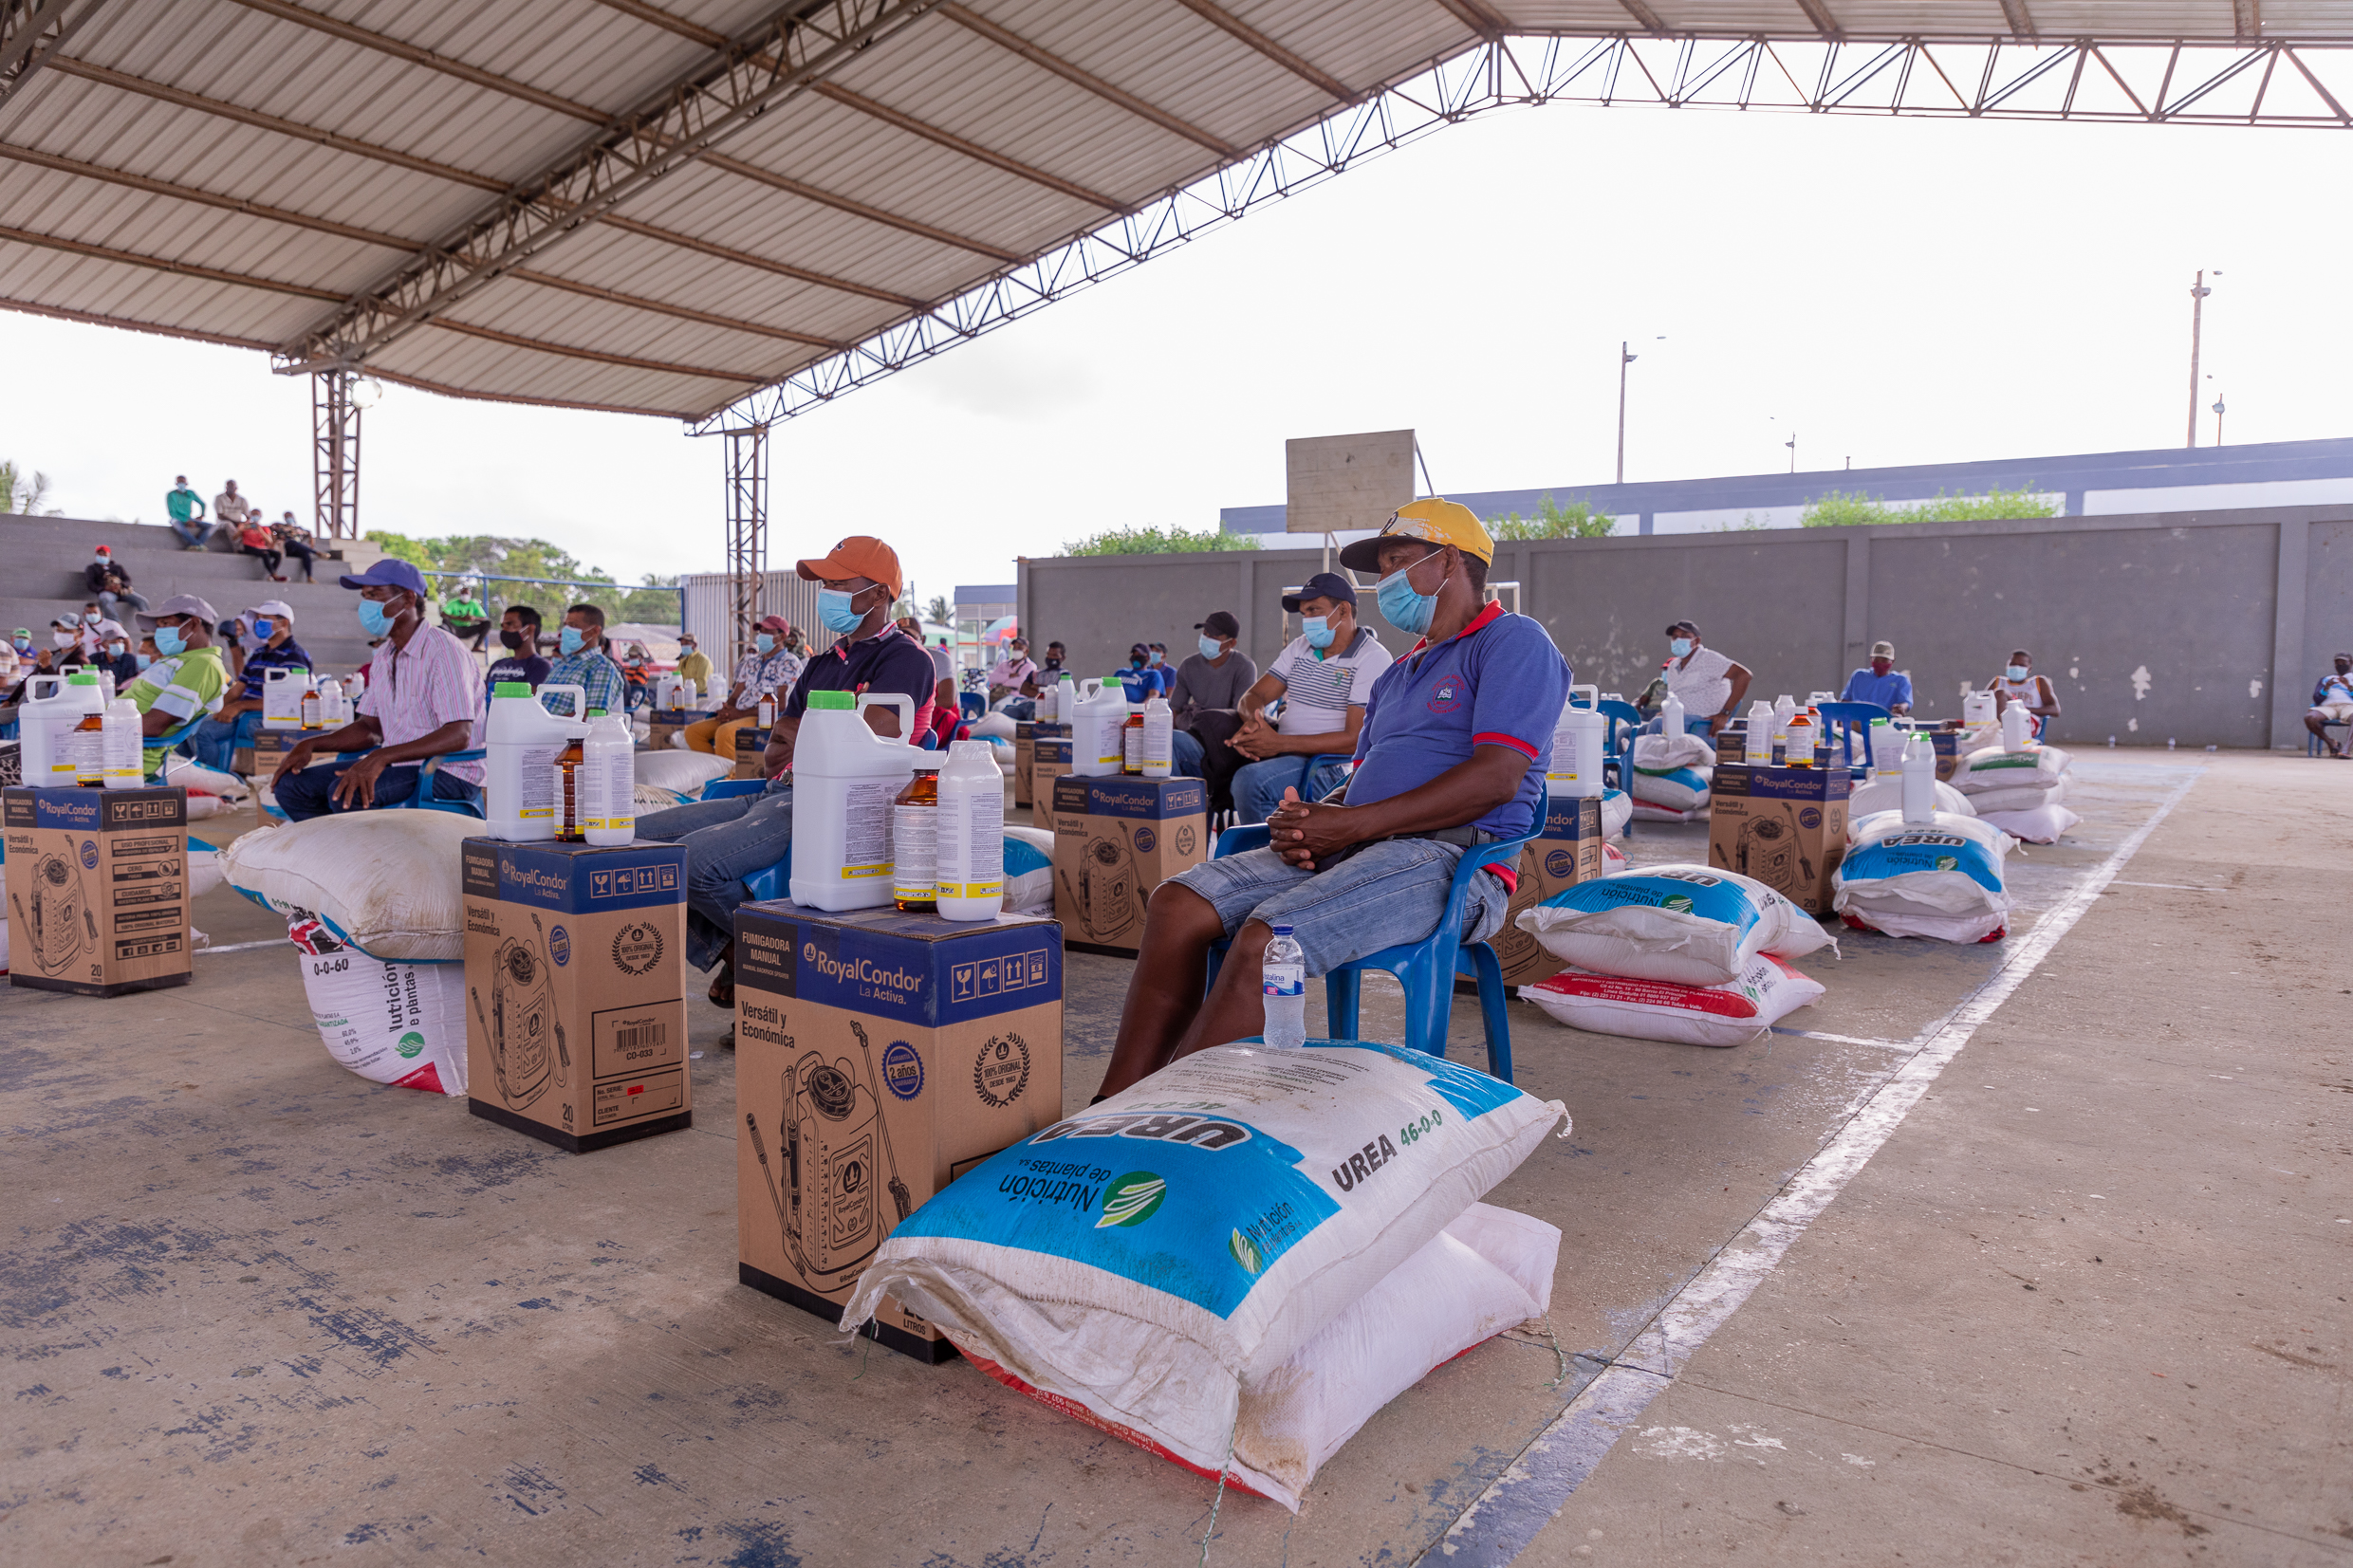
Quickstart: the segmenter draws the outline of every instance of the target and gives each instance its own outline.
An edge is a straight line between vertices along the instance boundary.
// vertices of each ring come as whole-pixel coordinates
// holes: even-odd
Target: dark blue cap
[[[423,597],[427,594],[424,579],[417,566],[403,560],[388,556],[380,560],[361,574],[342,576],[339,581],[343,588],[356,590],[378,585],[395,586]]]
[[[1344,577],[1337,573],[1322,572],[1309,577],[1294,594],[1287,595],[1281,600],[1282,608],[1288,612],[1298,612],[1304,600],[1325,598],[1354,604],[1359,601],[1356,590]]]

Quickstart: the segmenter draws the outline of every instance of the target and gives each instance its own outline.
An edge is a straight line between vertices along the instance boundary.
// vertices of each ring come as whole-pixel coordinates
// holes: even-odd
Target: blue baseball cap
[[[362,574],[341,576],[340,582],[343,587],[355,590],[380,585],[396,586],[424,598],[428,592],[419,569],[406,561],[388,556],[379,560]]]
[[[1337,573],[1320,572],[1309,577],[1295,592],[1284,596],[1281,600],[1283,610],[1297,613],[1305,600],[1325,598],[1354,605],[1358,602],[1357,592],[1345,578]]]

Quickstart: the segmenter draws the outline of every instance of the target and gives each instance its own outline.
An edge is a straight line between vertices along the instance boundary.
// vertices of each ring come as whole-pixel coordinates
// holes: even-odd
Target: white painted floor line
[[[1918,1048],[1920,1042],[1917,1040],[1900,1042],[1850,1036],[1773,1025],[1769,1031],[1774,1034],[1815,1040],[1828,1042],[1859,1045],[1877,1048],[1911,1051]]]
[[[2196,782],[2196,772],[2168,793],[2148,819],[2033,926],[1971,996],[1924,1038],[1918,1052],[1890,1077],[1742,1232],[1675,1295],[1621,1355],[1585,1388],[1480,1495],[1420,1560],[1502,1568],[1517,1559],[1661,1390],[1768,1276],[1787,1251],[1886,1140],[1986,1020],[2029,978]]]
[[[229,953],[288,945],[286,938],[282,937],[232,944],[204,946],[193,950],[197,953]]]

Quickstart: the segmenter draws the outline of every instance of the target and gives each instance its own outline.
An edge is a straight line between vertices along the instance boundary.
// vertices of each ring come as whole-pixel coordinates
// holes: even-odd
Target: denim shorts
[[[1463,847],[1417,838],[1375,842],[1331,869],[1312,874],[1291,865],[1269,848],[1203,862],[1171,879],[1214,904],[1230,939],[1247,919],[1291,926],[1304,953],[1307,974],[1315,975],[1383,949],[1428,939],[1442,917]],[[1474,877],[1465,898],[1464,939],[1473,943],[1490,937],[1503,923],[1510,895],[1500,879],[1485,874]]]

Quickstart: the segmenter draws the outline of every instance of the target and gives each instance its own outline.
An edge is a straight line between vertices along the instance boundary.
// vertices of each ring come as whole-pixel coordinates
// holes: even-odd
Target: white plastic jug
[[[1669,737],[1680,737],[1686,732],[1686,707],[1670,690],[1665,697],[1660,709],[1661,733]]]
[[[1899,797],[1902,821],[1914,825],[1934,824],[1936,815],[1936,758],[1933,743],[1925,733],[1915,731],[1906,736],[1900,760],[1901,779]]]
[[[1572,685],[1553,734],[1547,779],[1549,793],[1557,798],[1599,798],[1603,793],[1603,760],[1606,722],[1598,710],[1598,688],[1590,685]]]
[[[109,701],[102,724],[102,767],[103,787],[110,789],[138,788],[143,784],[143,738],[141,732],[141,717],[135,703],[128,696]]]
[[[1788,755],[1788,723],[1797,710],[1797,704],[1791,695],[1783,692],[1776,699],[1773,706],[1773,721],[1771,729],[1771,740],[1776,752],[1786,759]]]
[[[55,784],[97,787],[103,785],[103,723],[106,701],[97,672],[84,668],[66,676],[66,689],[78,710],[67,726],[58,732],[56,746],[59,752],[71,760],[71,775],[53,766],[51,776]]]
[[[1965,729],[1992,725],[1996,722],[1996,699],[1993,691],[1969,691],[1962,697],[1962,722]]]
[[[553,840],[558,831],[553,788],[555,754],[587,729],[584,722],[549,713],[525,681],[500,681],[490,699],[486,730],[485,793],[486,829],[489,836],[510,841]],[[575,712],[585,712],[585,692],[579,685],[543,686],[542,693],[570,692]]]
[[[912,732],[914,706],[904,695],[812,692],[794,742],[792,834],[788,895],[795,903],[830,913],[890,905],[894,866],[890,839],[893,802],[913,774],[917,748],[904,740],[880,737],[866,724],[864,709],[881,703],[898,708],[901,736]]]
[[[330,730],[354,723],[353,700],[341,682],[332,678],[323,678],[318,683],[317,690],[320,701],[322,729]]]
[[[32,787],[71,787],[77,784],[77,760],[65,738],[83,715],[83,698],[67,691],[65,677],[61,674],[35,674],[28,677],[17,710],[23,783]]]
[[[1760,698],[1752,702],[1746,720],[1744,760],[1749,766],[1767,766],[1772,765],[1779,719],[1771,706]]]
[[[2033,718],[2022,700],[2013,699],[2003,708],[2000,724],[2002,747],[2007,753],[2026,750],[2033,740]]]
[[[635,841],[634,766],[635,741],[625,722],[618,715],[608,713],[592,720],[584,745],[584,759],[578,776],[582,825],[587,844],[605,847],[627,845]]]
[[[1165,697],[1156,692],[1144,705],[1142,739],[1142,773],[1146,779],[1166,779],[1174,776],[1173,756],[1173,711]]]
[[[1005,812],[1003,778],[989,742],[981,739],[954,742],[939,778],[936,838],[938,914],[950,921],[982,921],[995,918],[1002,909],[1004,886],[1003,835]]]
[[[1121,772],[1123,762],[1123,741],[1121,731],[1126,721],[1127,708],[1123,688],[1116,682],[1090,680],[1078,690],[1074,715],[1063,721],[1071,724],[1071,773],[1084,776],[1110,776]],[[1075,689],[1066,678],[1064,689],[1065,698]]]
[[[303,702],[312,688],[309,671],[304,667],[273,666],[265,669],[263,686],[263,728],[276,729],[300,729],[304,728]]]
[[[1869,750],[1872,763],[1871,774],[1874,778],[1899,775],[1903,769],[1906,753],[1905,732],[1899,731],[1890,719],[1873,719],[1869,726]]]

